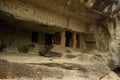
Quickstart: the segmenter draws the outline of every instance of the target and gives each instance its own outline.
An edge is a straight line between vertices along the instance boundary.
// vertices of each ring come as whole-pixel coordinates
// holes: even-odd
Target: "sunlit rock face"
[[[80,1],[84,3],[85,3],[86,6],[91,9],[97,11],[104,13],[110,13],[108,14],[114,13],[118,13],[120,9],[120,1],[118,0],[84,0],[84,2],[81,0]]]

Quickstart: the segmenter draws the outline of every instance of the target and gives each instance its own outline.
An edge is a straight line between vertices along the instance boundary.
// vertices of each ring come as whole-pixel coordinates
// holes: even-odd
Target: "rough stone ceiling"
[[[39,24],[33,21],[32,22],[30,21],[17,19],[10,15],[0,11],[0,26],[9,27],[14,28],[23,29],[31,31],[44,32],[48,33],[52,33],[57,32],[62,30],[63,29],[59,27],[55,27],[48,25],[50,26],[40,23]]]
[[[94,20],[100,17],[101,15],[102,14],[103,15],[107,13],[109,14],[114,13],[118,13],[120,10],[120,0],[21,0],[21,1],[29,3],[34,5],[39,8],[41,7],[45,7],[43,8],[48,9],[55,12],[56,13],[64,15],[68,17],[70,17],[77,18],[81,20],[85,19],[86,21],[86,22],[90,20],[90,21],[93,20]],[[100,14],[95,14],[97,13],[95,12],[102,13]]]
[[[21,0],[24,2],[29,3],[39,8],[44,7],[42,8],[48,9],[58,14],[59,14],[69,17],[75,18],[80,20],[84,20],[83,19],[87,22],[88,21],[94,20],[100,17],[100,15],[93,12],[82,3],[78,0]]]

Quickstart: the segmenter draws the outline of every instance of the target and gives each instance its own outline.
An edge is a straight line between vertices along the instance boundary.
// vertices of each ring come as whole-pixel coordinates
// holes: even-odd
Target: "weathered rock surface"
[[[108,74],[109,74],[110,70],[107,66],[108,65],[100,64],[90,64],[86,65],[78,64],[64,63],[65,64],[51,63],[45,63],[47,64],[43,63],[45,64],[40,64],[43,65],[51,67],[57,67],[67,70],[77,70],[77,71],[82,73],[88,77],[91,75],[96,77],[100,78]]]
[[[36,73],[36,71],[31,67],[24,64],[12,63],[8,62],[10,61],[0,59],[0,79],[9,79],[22,78],[20,77],[27,78],[41,78],[41,74]]]
[[[110,73],[100,80],[119,80],[119,76],[115,74],[115,73],[111,71]]]
[[[17,73],[16,72],[13,68],[12,64],[5,60],[1,60],[0,58],[0,79],[10,78],[14,78],[17,77]]]
[[[41,80],[42,77],[43,79],[44,80],[59,80],[57,79],[64,80],[72,80],[74,79],[79,80],[77,79],[84,80],[116,80],[120,78],[115,74],[116,73],[110,71],[110,70],[107,66],[107,65],[101,63],[100,65],[100,63],[92,64],[79,64],[65,63],[61,64],[57,63],[46,63],[42,64],[44,63],[38,64],[30,64],[16,63],[12,63],[6,60],[4,60],[0,59],[0,79],[34,79]]]

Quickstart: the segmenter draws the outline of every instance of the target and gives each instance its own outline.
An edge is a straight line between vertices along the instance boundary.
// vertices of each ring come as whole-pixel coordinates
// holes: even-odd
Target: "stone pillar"
[[[77,35],[76,32],[73,32],[73,37],[72,35],[73,41],[73,48],[76,48],[77,47],[77,43],[76,36]]]
[[[65,47],[66,38],[65,35],[65,31],[62,31],[61,34],[61,47]]]

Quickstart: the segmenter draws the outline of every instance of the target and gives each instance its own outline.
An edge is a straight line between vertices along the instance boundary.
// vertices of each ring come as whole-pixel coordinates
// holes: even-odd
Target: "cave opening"
[[[38,43],[36,42],[38,42],[38,38],[39,34],[38,32],[32,32],[32,42]]]
[[[68,47],[72,47],[72,32],[68,31],[66,31],[65,33],[66,39],[66,41],[65,46]]]
[[[45,37],[45,44],[48,45],[52,45],[53,43],[53,34],[47,34],[46,32]]]
[[[80,48],[80,35],[78,33],[76,37],[77,43],[76,47],[79,48]]]

